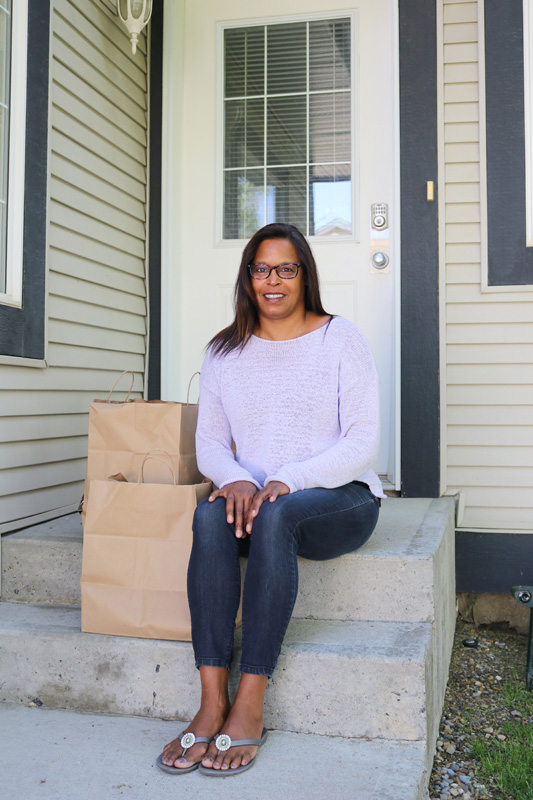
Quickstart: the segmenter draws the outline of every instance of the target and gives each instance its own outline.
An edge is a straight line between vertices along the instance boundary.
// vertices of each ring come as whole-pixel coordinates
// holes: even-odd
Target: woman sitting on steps
[[[194,536],[188,574],[188,589],[194,653],[201,680],[201,708],[182,734],[164,748],[157,764],[168,773],[183,774],[199,767],[202,774],[219,777],[238,774],[252,766],[259,746],[266,740],[262,709],[268,679],[273,673],[296,599],[298,586],[297,556],[315,560],[330,559],[355,550],[369,539],[377,523],[382,486],[371,468],[377,451],[379,419],[378,382],[374,361],[364,334],[349,321],[328,315],[322,307],[315,262],[307,241],[294,226],[274,223],[259,230],[245,247],[235,289],[236,313],[234,322],[211,340],[202,369],[197,441],[198,468],[219,488],[196,509],[193,526]],[[234,625],[240,598],[239,555],[248,557],[243,593],[241,679],[232,704],[228,694],[228,676],[233,654]]]

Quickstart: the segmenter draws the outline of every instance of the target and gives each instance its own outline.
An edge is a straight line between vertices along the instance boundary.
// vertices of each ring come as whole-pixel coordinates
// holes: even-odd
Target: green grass
[[[504,741],[480,739],[472,742],[473,746],[472,754],[479,762],[479,777],[488,784],[490,778],[493,787],[498,789],[500,800],[533,800],[533,722],[528,722],[533,716],[533,693],[526,690],[523,675],[515,674],[514,678],[502,688],[502,702],[511,710],[519,711],[522,716],[503,723],[502,732],[507,737]]]
[[[505,684],[502,688],[502,697],[511,710],[517,710],[524,716],[528,717],[533,716],[533,692],[528,691],[525,687],[525,682],[524,675],[515,671],[512,680]]]

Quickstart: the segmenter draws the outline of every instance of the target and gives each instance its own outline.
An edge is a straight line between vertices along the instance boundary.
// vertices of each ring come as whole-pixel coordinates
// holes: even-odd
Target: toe
[[[217,754],[217,749],[213,742],[211,742],[207,750],[207,751],[202,760],[202,764],[208,768],[213,766],[213,762],[215,761]]]
[[[232,759],[231,755],[230,755],[226,752],[222,761],[221,766],[221,770],[225,770],[229,769]]]
[[[257,748],[255,747],[253,748],[244,750],[242,754],[241,762],[243,766],[250,763],[253,759],[257,752]]]
[[[178,739],[176,739],[169,743],[164,747],[161,755],[162,761],[165,765],[172,766],[176,760],[182,755],[183,749]]]
[[[163,752],[162,757],[162,762],[166,765],[173,766],[175,762],[179,757],[181,753],[172,753],[172,751],[167,751],[167,753]]]

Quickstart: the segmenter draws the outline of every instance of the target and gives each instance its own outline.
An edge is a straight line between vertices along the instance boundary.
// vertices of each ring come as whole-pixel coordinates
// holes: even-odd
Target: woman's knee
[[[258,514],[253,523],[253,527],[251,535],[251,542],[260,542],[265,545],[273,544],[274,542],[281,543],[293,540],[294,534],[294,526],[291,522],[290,504],[285,501],[291,496],[287,495],[279,498],[273,503],[266,501],[261,507]]]
[[[225,502],[224,498],[218,498],[211,503],[206,499],[202,500],[198,505],[195,511],[193,519],[193,530],[194,536],[202,539],[202,540],[219,537],[222,530],[227,527],[225,507]]]

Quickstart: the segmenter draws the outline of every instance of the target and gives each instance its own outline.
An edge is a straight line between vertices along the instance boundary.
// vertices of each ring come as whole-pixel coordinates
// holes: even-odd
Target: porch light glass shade
[[[224,41],[224,186],[223,239],[246,239],[264,224],[277,221],[293,223],[307,235],[328,237],[351,234],[353,230],[352,187],[353,176],[352,131],[351,18],[339,18],[226,29]]]
[[[117,5],[118,14],[129,33],[132,47],[132,53],[135,54],[136,52],[139,35],[149,21],[152,13],[153,0],[118,0]]]

